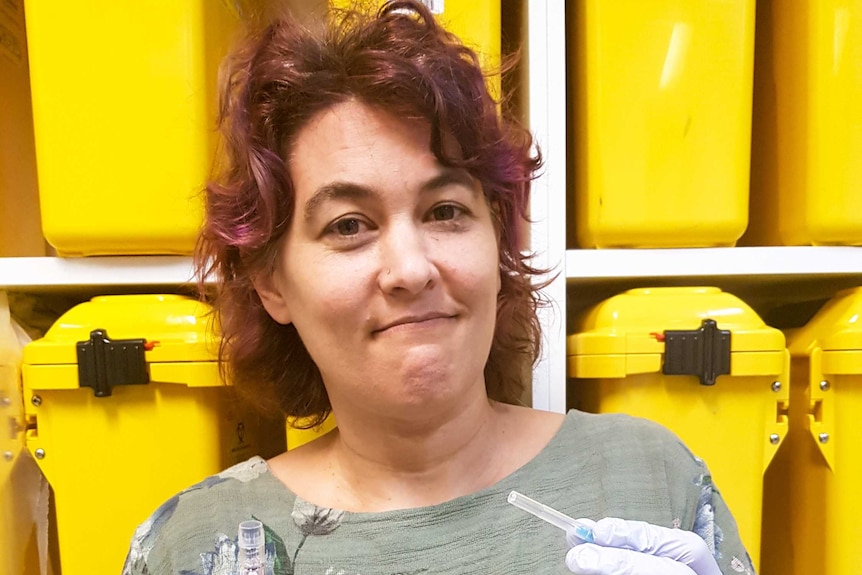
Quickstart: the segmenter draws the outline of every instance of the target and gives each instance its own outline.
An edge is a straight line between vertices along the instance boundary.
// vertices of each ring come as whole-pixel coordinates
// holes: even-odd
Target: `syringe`
[[[567,532],[572,532],[576,536],[585,542],[594,542],[594,536],[590,527],[548,506],[538,502],[514,490],[509,493],[507,500],[508,502],[523,510],[528,512],[545,521]]]

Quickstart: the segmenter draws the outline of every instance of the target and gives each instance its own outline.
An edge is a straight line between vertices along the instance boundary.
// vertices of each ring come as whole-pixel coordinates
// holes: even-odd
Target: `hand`
[[[628,521],[616,518],[606,518],[596,522],[584,519],[578,520],[593,527],[594,543],[585,543],[571,533],[566,538],[572,546],[566,557],[566,564],[570,571],[579,575],[723,575],[704,540],[692,532],[679,529],[670,529],[639,521]]]

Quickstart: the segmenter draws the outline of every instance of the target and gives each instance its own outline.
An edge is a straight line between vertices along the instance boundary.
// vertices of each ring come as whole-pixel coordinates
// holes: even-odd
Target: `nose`
[[[428,238],[415,225],[401,225],[392,227],[381,241],[381,262],[379,274],[379,284],[382,291],[389,294],[407,293],[416,294],[434,285],[438,278],[438,270],[429,251]]]

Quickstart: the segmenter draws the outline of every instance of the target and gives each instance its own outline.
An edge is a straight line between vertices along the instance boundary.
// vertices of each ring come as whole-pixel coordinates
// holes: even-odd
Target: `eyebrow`
[[[341,199],[354,200],[365,199],[374,195],[370,188],[357,184],[346,182],[332,182],[321,187],[306,201],[303,212],[305,221],[308,222],[312,220],[318,207],[327,201]]]
[[[439,173],[423,184],[420,188],[420,192],[427,192],[436,190],[453,184],[460,185],[477,193],[477,182],[466,170],[457,168],[442,167]]]
[[[303,209],[304,218],[306,222],[311,221],[316,210],[326,201],[337,200],[360,200],[369,198],[375,195],[372,189],[364,185],[348,182],[340,182],[336,181],[321,186],[306,202]],[[443,167],[436,175],[422,184],[419,189],[420,193],[426,193],[440,189],[453,184],[462,186],[469,189],[475,193],[479,193],[476,180],[464,169]]]

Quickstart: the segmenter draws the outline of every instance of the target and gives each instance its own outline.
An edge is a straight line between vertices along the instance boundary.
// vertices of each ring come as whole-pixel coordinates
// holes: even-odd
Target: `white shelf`
[[[722,248],[567,250],[566,255],[566,277],[570,284],[584,281],[647,278],[696,278],[745,277],[750,279],[783,277],[787,279],[800,278],[862,275],[862,247],[836,246],[803,247],[742,247]]]
[[[635,281],[663,278],[682,279],[734,279],[751,282],[772,281],[827,281],[840,277],[858,278],[862,284],[862,247],[836,246],[812,247],[751,247],[672,249],[578,249],[565,251],[565,277],[569,285],[605,283],[616,283],[620,280]],[[108,256],[80,258],[41,257],[0,258],[0,289],[25,290],[51,290],[80,287],[182,286],[193,282],[192,258],[185,256]]]
[[[724,248],[568,250],[566,254],[567,312],[569,318],[613,295],[632,288],[671,286],[714,286],[740,297],[778,327],[796,327],[805,322],[808,313],[843,289],[862,285],[862,247],[736,247]]]
[[[173,288],[190,283],[193,277],[192,260],[188,256],[106,256],[79,258],[38,257],[0,258],[0,289],[11,290],[44,291],[71,288],[162,286]]]

